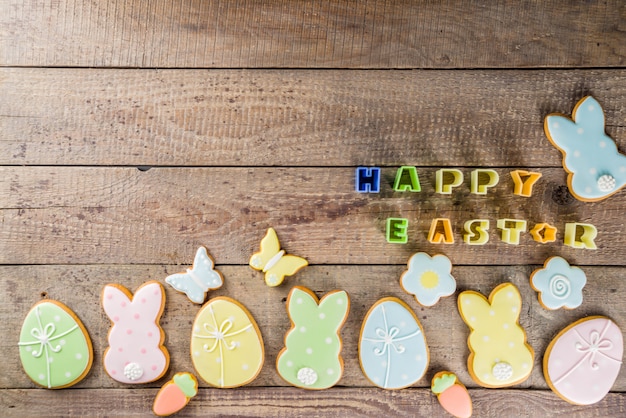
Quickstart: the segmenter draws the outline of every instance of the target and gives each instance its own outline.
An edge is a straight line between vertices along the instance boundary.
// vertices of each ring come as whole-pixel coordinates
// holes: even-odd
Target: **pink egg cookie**
[[[104,353],[104,369],[113,379],[123,383],[132,384],[146,383],[154,381],[163,376],[169,367],[169,353],[163,345],[165,336],[159,322],[164,307],[165,297],[163,286],[155,281],[147,281],[133,294],[123,286],[116,284],[105,285],[102,295],[102,304],[105,312],[113,324],[108,335],[109,346]]]
[[[623,339],[621,331],[613,321],[603,316],[592,316],[577,321],[562,330],[550,343],[543,358],[543,367],[544,375],[551,389],[564,400],[577,405],[588,405],[596,403],[603,399],[610,390],[618,376],[621,367],[623,352]]]

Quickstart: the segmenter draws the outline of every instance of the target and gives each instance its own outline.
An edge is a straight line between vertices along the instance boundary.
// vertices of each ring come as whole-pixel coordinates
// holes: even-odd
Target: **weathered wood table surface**
[[[258,378],[244,388],[216,389],[204,384],[181,416],[446,416],[428,387],[435,371],[452,369],[470,389],[476,416],[626,416],[626,370],[622,370],[610,394],[595,406],[572,406],[548,389],[540,364],[549,341],[568,323],[588,315],[607,315],[626,330],[626,269],[625,190],[600,203],[581,203],[569,194],[559,152],[546,140],[542,120],[551,111],[569,115],[579,98],[591,94],[605,107],[607,132],[626,152],[626,4],[621,1],[444,1],[156,1],[6,0],[0,4],[0,291],[0,415],[5,416],[149,416],[156,390],[178,371],[193,371],[189,352],[190,326],[199,307],[169,287],[162,321],[172,362],[166,376],[151,384],[132,386],[117,383],[103,371],[102,358],[110,323],[99,302],[106,283],[119,283],[131,289],[191,266],[197,246],[206,245],[226,283],[208,296],[226,295],[242,302],[257,320],[265,342],[266,362]],[[461,290],[476,290],[486,294],[506,280],[518,286],[523,298],[522,323],[536,354],[531,378],[511,389],[483,389],[472,381],[467,369],[469,331],[459,316],[455,298]],[[342,332],[344,373],[336,388],[310,392],[287,385],[276,372],[275,361],[290,325],[284,302],[292,285],[307,286],[320,295],[337,288],[349,292],[352,308]],[[58,390],[39,389],[22,371],[17,346],[22,321],[32,305],[44,296],[64,302],[82,319],[93,340],[95,358],[90,374],[73,388]],[[390,392],[377,388],[364,377],[358,362],[357,345],[361,323],[370,305],[383,296],[397,296],[409,304],[422,323],[431,352],[428,373],[413,387]],[[541,307],[529,283],[529,274],[552,255],[560,255],[588,273],[583,305],[574,310],[549,311]],[[418,250],[450,257],[458,292],[430,308],[422,307],[398,285],[409,257]],[[246,264],[269,226],[275,227],[286,251],[305,257],[311,264],[277,288],[266,287],[260,274]],[[557,242],[541,245],[524,233],[519,246],[502,243],[494,223],[501,218],[516,218],[558,226]],[[576,249],[563,245],[563,229],[566,222],[588,222],[598,227],[597,250]],[[463,222],[477,218],[491,219],[490,242],[481,248],[462,243]],[[502,179],[485,197],[469,194],[469,172],[476,168],[494,168]],[[434,193],[434,172],[441,168],[460,168],[468,180],[450,196]],[[382,167],[380,194],[355,193],[355,172],[357,166]],[[398,166],[417,166],[422,193],[396,193],[391,186]],[[510,170],[529,169],[543,173],[530,198],[514,196]],[[451,218],[455,244],[430,244],[426,237],[432,218]],[[408,243],[392,245],[385,240],[385,222],[388,217],[409,218]]]

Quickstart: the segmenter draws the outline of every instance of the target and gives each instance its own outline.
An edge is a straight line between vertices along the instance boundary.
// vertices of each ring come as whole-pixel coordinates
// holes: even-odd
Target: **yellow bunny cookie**
[[[521,296],[517,288],[511,283],[503,283],[495,288],[490,295],[489,300],[479,293],[472,291],[466,291],[461,293],[458,298],[458,308],[463,320],[469,327],[471,331],[468,340],[468,345],[471,353],[468,359],[468,369],[475,382],[483,387],[492,388],[508,387],[522,382],[527,379],[532,370],[534,357],[533,349],[527,344],[525,331],[518,322],[521,308]]]

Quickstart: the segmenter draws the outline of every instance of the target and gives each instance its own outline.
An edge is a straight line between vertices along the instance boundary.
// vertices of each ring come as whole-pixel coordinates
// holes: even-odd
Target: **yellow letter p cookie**
[[[533,349],[527,344],[525,331],[518,322],[521,309],[521,296],[517,288],[511,283],[503,283],[493,290],[488,300],[482,294],[472,291],[466,291],[461,293],[458,298],[458,306],[462,319],[469,327],[471,332],[468,339],[468,345],[471,353],[468,359],[468,369],[475,382],[483,387],[492,388],[508,387],[522,382],[527,379],[532,370],[534,357]]]

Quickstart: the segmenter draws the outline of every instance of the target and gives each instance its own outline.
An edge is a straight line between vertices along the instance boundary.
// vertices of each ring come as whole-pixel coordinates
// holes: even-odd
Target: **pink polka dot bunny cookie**
[[[105,312],[113,324],[108,335],[109,346],[104,353],[104,369],[113,379],[122,383],[133,384],[147,383],[157,380],[164,375],[169,366],[169,353],[163,345],[165,335],[159,324],[159,320],[164,308],[165,296],[163,286],[155,281],[148,281],[138,288],[134,295],[123,286],[116,284],[105,285],[102,295],[102,304]]]

